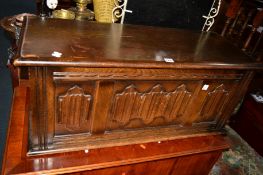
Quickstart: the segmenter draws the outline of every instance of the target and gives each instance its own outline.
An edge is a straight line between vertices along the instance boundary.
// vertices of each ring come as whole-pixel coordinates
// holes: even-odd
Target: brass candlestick
[[[94,20],[94,14],[91,10],[87,9],[87,5],[93,2],[91,1],[93,0],[74,0],[76,3],[76,7],[70,8],[69,10],[74,12],[75,14],[75,19],[78,20]]]

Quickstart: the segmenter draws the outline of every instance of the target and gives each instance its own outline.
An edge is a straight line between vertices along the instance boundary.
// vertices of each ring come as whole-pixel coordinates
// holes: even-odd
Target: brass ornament
[[[87,9],[87,5],[93,2],[91,1],[93,0],[74,0],[76,3],[76,7],[72,7],[68,9],[54,10],[52,13],[52,17],[55,18],[65,19],[69,19],[74,20],[72,19],[79,20],[90,20],[88,21],[94,20],[94,14],[91,10]]]
[[[76,3],[76,7],[73,7],[69,9],[71,11],[75,13],[75,19],[78,20],[94,20],[94,14],[91,10],[87,9],[87,5],[92,3],[92,0],[74,0]]]
[[[54,10],[52,13],[53,18],[66,19],[75,19],[75,13],[69,10],[62,9],[60,10]]]

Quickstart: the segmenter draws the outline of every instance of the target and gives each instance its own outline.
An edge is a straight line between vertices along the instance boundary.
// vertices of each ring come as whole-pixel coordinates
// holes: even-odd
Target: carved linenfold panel
[[[149,92],[140,92],[136,89],[134,85],[131,85],[125,88],[123,92],[115,94],[114,101],[111,111],[111,116],[110,118],[111,122],[117,122],[120,126],[124,127],[128,125],[131,121],[136,119],[141,121],[145,125],[151,124],[154,120],[158,118],[162,118],[166,122],[170,122],[181,116],[185,114],[186,108],[192,95],[192,93],[187,90],[184,84],[178,87],[172,92],[166,92],[159,83],[153,87]]]
[[[66,94],[60,95],[58,97],[58,112],[57,123],[60,124],[65,124],[67,129],[73,128],[80,127],[81,123],[85,121],[88,121],[89,117],[91,102],[91,95],[87,94],[85,94],[83,89],[77,86],[74,86],[67,91]]]
[[[202,116],[202,120],[213,120],[215,119],[222,114],[224,108],[229,96],[229,92],[225,90],[225,88],[223,84],[222,84],[217,87],[211,92],[209,92],[205,99],[200,111],[200,116]]]

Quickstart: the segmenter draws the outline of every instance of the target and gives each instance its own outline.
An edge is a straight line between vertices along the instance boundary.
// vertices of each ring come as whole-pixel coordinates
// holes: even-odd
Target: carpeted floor
[[[230,138],[230,150],[226,151],[215,165],[210,173],[210,175],[263,175],[263,157],[262,157],[257,153],[232,129],[228,126],[226,128],[228,137]]]

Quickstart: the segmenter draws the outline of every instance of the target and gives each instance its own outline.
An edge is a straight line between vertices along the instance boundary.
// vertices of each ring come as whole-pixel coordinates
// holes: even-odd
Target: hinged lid
[[[104,24],[92,22],[55,19],[44,19],[28,17],[25,23],[21,39],[19,52],[14,62],[14,66],[63,66],[86,67],[132,67],[137,68],[141,67],[146,68],[180,68],[209,69],[213,68],[220,69],[262,69],[262,65],[253,61],[240,50],[219,35],[211,32],[205,33],[195,31],[144,26],[113,24]]]

